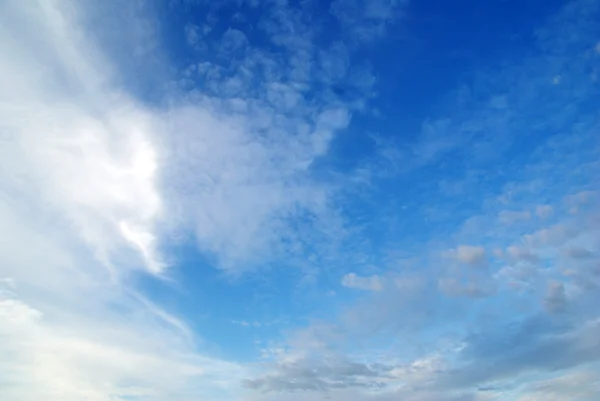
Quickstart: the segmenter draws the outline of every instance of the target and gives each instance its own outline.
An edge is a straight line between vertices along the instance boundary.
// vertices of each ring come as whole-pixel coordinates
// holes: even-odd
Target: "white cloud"
[[[554,210],[554,208],[550,205],[538,205],[536,208],[536,215],[541,219],[548,219],[552,214]]]
[[[13,296],[0,298],[0,352],[5,356],[0,363],[0,385],[3,389],[3,395],[12,400],[31,400],[41,398],[52,400],[74,400],[87,399],[95,401],[114,400],[115,398],[142,396],[149,400],[181,396],[190,391],[202,397],[213,392],[228,392],[214,379],[220,377],[224,380],[230,374],[242,378],[239,366],[195,354],[180,335],[168,328],[136,315],[116,317],[106,310],[101,314],[78,314],[86,310],[95,309],[94,302],[85,302],[86,306],[74,315],[64,308],[58,314],[45,304],[39,304],[39,310]],[[136,306],[122,302],[121,307]]]
[[[131,99],[114,85],[112,65],[103,58],[92,41],[85,40],[87,32],[75,22],[84,19],[80,4],[50,1],[28,2],[8,1],[0,5],[0,53],[12,55],[0,61],[0,130],[0,305],[0,384],[3,398],[18,401],[41,399],[106,401],[128,397],[142,397],[149,400],[176,398],[214,399],[216,394],[230,399],[244,373],[240,366],[201,354],[187,324],[140,295],[129,280],[135,270],[165,276],[167,265],[159,250],[159,226],[169,216],[158,184],[163,154],[157,150],[157,132],[165,126],[163,116]]]
[[[472,266],[479,267],[486,266],[488,262],[485,249],[480,246],[465,245],[461,245],[451,251],[448,253],[458,261]]]
[[[326,153],[333,135],[349,123],[350,111],[340,103],[317,102],[319,107],[309,106],[298,83],[306,69],[300,60],[294,60],[296,81],[280,84],[287,62],[255,52],[245,56],[234,75],[219,65],[197,65],[188,71],[189,78],[203,70],[216,86],[213,95],[192,93],[173,102],[168,110],[139,103],[119,84],[129,78],[118,75],[121,60],[109,60],[83,22],[89,17],[82,4],[56,1],[22,2],[14,0],[0,5],[0,53],[12,55],[0,61],[0,130],[0,277],[2,285],[14,283],[0,294],[0,384],[4,396],[17,401],[38,399],[102,401],[138,396],[147,399],[235,399],[246,370],[242,366],[205,355],[188,325],[140,294],[130,278],[137,273],[169,277],[168,257],[161,251],[164,242],[192,231],[202,251],[214,257],[215,265],[235,273],[267,264],[277,257],[301,254],[303,245],[324,242],[307,230],[309,224],[322,225],[322,235],[341,234],[339,221],[329,207],[330,188],[312,181],[309,169],[314,160]],[[268,71],[257,80],[272,92],[255,91],[259,95],[237,98],[250,82],[240,71],[256,62],[253,72]],[[242,52],[246,42],[239,31],[229,30],[222,40],[229,53]],[[201,29],[189,25],[186,38],[200,51],[205,36]],[[102,30],[100,16],[93,27]]]
[[[499,221],[504,224],[512,224],[529,220],[531,217],[531,213],[528,211],[508,211],[504,210],[499,213],[498,216]]]
[[[534,264],[538,262],[538,257],[529,249],[523,246],[510,246],[506,249],[506,253],[510,258],[513,264],[522,261]]]
[[[195,232],[200,248],[217,259],[217,264],[233,273],[254,268],[258,265],[284,255],[293,258],[294,246],[299,245],[298,233],[290,223],[304,214],[315,216],[314,223],[336,227],[335,216],[330,213],[328,202],[329,188],[311,181],[308,169],[314,158],[325,151],[333,130],[347,124],[347,112],[334,110],[324,111],[316,117],[315,131],[288,142],[279,137],[256,137],[252,134],[257,124],[262,124],[260,115],[240,116],[229,119],[219,118],[219,108],[212,113],[202,108],[192,106],[170,112],[169,139],[165,151],[167,164],[164,170],[168,203],[172,210],[181,210],[177,218],[183,226]],[[267,111],[265,124],[272,124],[277,116]],[[296,222],[300,229],[310,223]],[[310,237],[304,237],[301,242],[310,241]],[[270,133],[279,136],[279,129]],[[320,122],[329,118],[327,123]]]
[[[553,401],[576,400],[594,400],[600,391],[600,383],[594,370],[594,366],[569,372],[562,372],[550,378],[540,380],[524,385],[522,392],[526,394],[522,396],[517,401],[535,401],[542,400]]]
[[[112,254],[129,244],[120,227],[126,225],[146,240],[137,244],[147,267],[155,273],[160,273],[164,266],[153,243],[155,219],[161,214],[161,200],[155,185],[157,162],[152,142],[154,118],[123,94],[106,90],[106,83],[110,78],[110,68],[93,48],[71,37],[79,28],[69,31],[69,20],[78,17],[73,9],[50,2],[21,5],[16,2],[8,2],[5,16],[20,21],[20,31],[36,25],[37,33],[30,35],[23,32],[3,33],[3,37],[12,39],[2,41],[1,53],[14,55],[0,65],[4,89],[0,109],[2,116],[2,182],[11,195],[42,203],[53,213],[59,213],[73,224],[94,249],[98,257],[108,262]],[[58,49],[56,53],[48,52],[46,46]]]
[[[579,228],[573,226],[565,222],[553,225],[553,226],[542,228],[530,234],[526,234],[523,238],[526,245],[527,246],[536,248],[537,247],[558,246],[563,244],[577,235]]]
[[[450,297],[484,298],[492,295],[495,289],[492,283],[484,280],[472,280],[466,281],[451,277],[439,279],[438,286],[443,293]]]
[[[342,279],[341,283],[344,287],[353,288],[370,291],[380,291],[383,289],[384,285],[383,279],[380,276],[376,275],[365,277],[361,277],[354,273],[347,273]]]

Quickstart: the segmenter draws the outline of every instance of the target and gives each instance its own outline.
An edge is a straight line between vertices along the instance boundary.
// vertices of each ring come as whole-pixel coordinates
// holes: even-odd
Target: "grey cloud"
[[[392,400],[477,400],[475,388],[484,389],[487,394],[503,388],[497,384],[515,379],[525,372],[550,373],[565,370],[591,362],[600,360],[600,347],[597,342],[600,335],[600,320],[594,319],[579,324],[572,320],[551,318],[547,315],[536,315],[506,326],[494,326],[465,338],[465,346],[456,356],[456,362],[452,365],[432,370],[424,386],[409,382],[409,386],[403,389],[386,391],[377,396],[359,392],[354,393],[357,399]],[[329,359],[324,354],[313,358],[304,358],[291,363],[279,363],[265,376],[245,382],[247,387],[267,392],[293,392],[297,390],[312,391],[318,394],[327,393],[334,398],[344,389],[387,387],[393,377],[392,372],[396,366],[354,363],[343,358]]]
[[[529,249],[525,247],[521,246],[511,246],[506,249],[507,254],[510,258],[512,263],[527,262],[532,264],[536,264],[539,260],[537,256]]]
[[[283,392],[299,390],[328,392],[335,389],[381,387],[381,381],[386,375],[382,367],[370,367],[364,364],[352,362],[344,358],[322,356],[318,358],[305,358],[292,362],[281,362],[276,364],[273,371],[262,377],[245,381],[244,385],[249,388],[267,392]]]
[[[452,253],[458,261],[472,266],[481,267],[486,266],[488,262],[485,249],[481,246],[461,245],[452,251]]]
[[[517,377],[525,371],[538,372],[550,372],[566,369],[600,359],[600,348],[597,339],[600,334],[600,320],[590,320],[579,325],[569,321],[540,316],[534,316],[519,323],[503,327],[491,328],[467,339],[467,347],[459,354],[458,367],[441,373],[437,379],[435,386],[445,388],[466,388],[505,379]]]
[[[466,281],[455,278],[444,278],[439,280],[439,288],[447,295],[453,297],[483,298],[491,296],[495,292],[495,288],[492,282],[483,280],[475,281]]]
[[[309,396],[304,392],[264,394],[252,399],[254,401],[306,401],[308,397],[311,401],[414,401],[484,401],[474,392],[460,392],[456,393],[447,391],[443,392],[439,391],[406,389],[397,391],[384,392],[374,391],[357,391],[357,389],[337,389],[324,393],[319,393],[313,392]]]
[[[593,252],[592,252],[587,249],[581,247],[571,246],[566,251],[567,256],[573,259],[589,259],[593,257],[594,256]]]
[[[565,293],[565,289],[563,283],[556,281],[552,281],[548,283],[548,284],[544,300],[544,305],[546,309],[549,313],[557,313],[564,312],[566,308],[567,304],[567,298]]]

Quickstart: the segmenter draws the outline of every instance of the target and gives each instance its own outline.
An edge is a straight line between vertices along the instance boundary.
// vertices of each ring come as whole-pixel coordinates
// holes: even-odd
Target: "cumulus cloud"
[[[486,252],[484,248],[480,246],[465,245],[461,245],[456,248],[450,251],[450,254],[458,261],[465,264],[476,267],[482,267],[487,265],[488,261],[486,256]]]
[[[529,249],[525,247],[521,246],[511,246],[506,249],[506,253],[510,258],[513,263],[517,263],[522,261],[534,264],[538,262],[538,257]]]
[[[342,279],[341,283],[344,287],[353,288],[370,291],[382,291],[384,284],[383,279],[377,275],[362,277],[354,273],[347,273]]]

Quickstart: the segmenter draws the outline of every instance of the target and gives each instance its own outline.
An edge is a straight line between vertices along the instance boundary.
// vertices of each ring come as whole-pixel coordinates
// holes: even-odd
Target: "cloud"
[[[312,391],[326,392],[336,389],[378,387],[378,377],[383,373],[378,371],[379,367],[372,368],[366,365],[332,355],[321,358],[316,359],[308,358],[303,358],[287,362],[282,362],[277,365],[276,372],[260,378],[247,380],[244,384],[249,388],[267,392]]]
[[[389,26],[402,15],[402,10],[408,2],[403,0],[398,1],[394,0],[377,0],[373,1],[355,0],[334,0],[331,4],[330,13],[337,18],[342,27],[351,37],[360,42],[369,42],[381,37]]]
[[[123,25],[121,13],[99,13],[96,6],[49,1],[26,4],[12,0],[2,5],[0,53],[12,55],[0,63],[0,81],[5,90],[0,95],[0,173],[2,196],[0,200],[0,278],[18,289],[3,290],[0,299],[0,385],[9,399],[21,400],[43,398],[52,400],[185,399],[240,398],[240,384],[246,376],[246,368],[237,362],[228,362],[204,352],[201,340],[184,321],[153,303],[137,285],[139,276],[168,280],[180,273],[164,249],[192,238],[212,265],[234,275],[273,264],[277,259],[302,266],[307,248],[316,253],[344,234],[343,221],[330,206],[333,188],[313,175],[314,162],[325,155],[335,134],[349,124],[353,107],[324,90],[317,98],[309,89],[320,81],[313,27],[291,8],[277,3],[259,27],[282,52],[252,48],[244,32],[231,28],[207,41],[209,27],[189,23],[180,32],[195,53],[216,50],[208,61],[194,62],[174,77],[161,49],[147,49],[133,37],[114,38],[108,31],[112,23],[136,30],[148,9],[126,9],[129,21]],[[166,86],[165,102],[136,98],[136,90]],[[335,58],[321,66],[332,70],[327,85],[332,85],[355,73],[354,65],[333,73]],[[144,59],[159,78],[148,86],[145,72],[121,68],[130,61],[136,66]],[[97,6],[108,11],[117,5]]]
[[[598,321],[592,306],[598,304],[592,284],[598,281],[596,197],[592,118],[574,119],[572,98],[589,100],[594,86],[569,80],[589,65],[582,58],[561,56],[574,40],[588,41],[560,24],[557,29],[567,35],[539,31],[541,54],[513,67],[481,86],[482,93],[462,93],[458,112],[426,120],[417,142],[387,155],[404,172],[426,166],[436,189],[439,159],[451,154],[468,195],[459,207],[408,184],[402,208],[370,193],[383,212],[368,227],[345,219],[355,211],[319,169],[337,133],[347,128],[355,110],[362,110],[377,81],[368,63],[356,62],[353,46],[376,39],[390,27],[404,2],[334,1],[330,12],[338,19],[345,42],[320,37],[314,2],[235,3],[239,7],[262,7],[254,36],[238,25],[221,27],[209,22],[179,26],[197,60],[156,82],[167,82],[166,102],[136,99],[134,79],[121,71],[123,63],[161,59],[161,52],[123,36],[126,57],[119,59],[90,27],[106,30],[101,19],[90,25],[88,5],[50,1],[25,4],[14,0],[0,6],[0,53],[12,55],[0,62],[0,185],[0,386],[10,400],[221,399],[292,400],[309,398],[340,400],[482,401],[501,398],[503,388],[518,389],[521,380],[570,372],[598,361]],[[352,260],[352,272],[374,261],[384,274],[369,276],[347,273],[340,284],[370,292],[342,309],[335,321],[309,321],[309,326],[286,330],[281,347],[268,349],[265,363],[223,361],[180,317],[152,302],[139,283],[181,275],[168,249],[194,241],[210,265],[235,275],[270,266],[326,266],[333,285],[339,285],[341,260]],[[573,130],[541,142],[529,157],[530,165],[506,163],[505,175],[494,175],[487,158],[508,149],[521,131],[562,132],[567,125]],[[558,390],[560,382],[548,382],[524,388],[524,397],[593,394]],[[433,209],[453,215],[433,222],[422,217],[428,204]],[[519,294],[503,288],[505,277],[528,283]],[[574,2],[564,19],[590,24],[572,7],[594,3]],[[376,243],[363,235],[375,226],[386,240]],[[250,316],[239,325],[270,326]],[[507,249],[495,259],[488,257],[487,249]],[[519,210],[536,210],[539,219],[526,218]],[[270,45],[257,48],[253,42],[260,35]],[[195,6],[215,11],[213,3],[200,1]],[[562,85],[549,85],[558,68]],[[330,292],[315,279],[315,292]],[[562,92],[544,104],[549,90]],[[520,119],[524,115],[543,115],[543,119]],[[559,313],[568,306],[576,314]],[[311,307],[299,301],[301,312]],[[496,88],[512,88],[506,95]]]
[[[206,33],[197,25],[193,24],[187,24],[184,28],[186,40],[189,45],[197,51],[203,51],[207,49],[207,47],[203,45],[202,39],[202,35]]]
[[[600,384],[596,376],[591,369],[587,370],[583,369],[563,375],[559,375],[551,378],[536,381],[536,382],[526,385],[525,394],[517,400],[522,401],[534,401],[540,399],[555,401],[578,399],[576,400],[590,401],[594,399],[600,390]]]
[[[464,245],[460,245],[455,249],[450,251],[450,254],[455,257],[457,261],[475,267],[482,267],[487,265],[488,261],[486,256],[486,252],[484,248],[480,246]]]
[[[498,70],[487,72],[457,90],[454,106],[423,123],[418,139],[411,144],[381,141],[379,158],[365,165],[357,181],[368,179],[378,206],[378,213],[365,214],[365,231],[393,226],[386,232],[385,243],[373,247],[378,266],[388,278],[399,272],[414,274],[424,282],[409,297],[392,286],[363,295],[355,304],[347,306],[336,320],[337,336],[320,338],[318,350],[302,363],[315,367],[327,364],[318,357],[331,352],[370,367],[383,366],[375,381],[380,387],[341,389],[318,382],[319,374],[303,391],[289,391],[277,381],[279,394],[256,396],[263,400],[283,399],[316,398],[360,400],[518,399],[524,397],[556,396],[551,389],[538,392],[525,384],[588,370],[599,359],[597,341],[592,340],[597,330],[596,297],[575,282],[575,271],[580,271],[591,284],[591,259],[569,257],[569,247],[587,249],[595,256],[597,202],[578,203],[577,213],[569,213],[570,203],[562,200],[567,195],[596,189],[598,118],[590,116],[585,105],[566,112],[580,96],[595,102],[586,72],[593,68],[588,53],[598,37],[589,33],[577,38],[560,33],[575,31],[572,20],[592,28],[599,9],[594,2],[576,1],[565,7],[540,30],[536,50],[523,60],[509,60]],[[458,169],[455,188],[469,188],[458,201],[439,194],[445,189],[439,179],[446,179],[449,165]],[[284,363],[272,363],[258,379],[274,378],[295,384],[294,376],[285,374]],[[402,182],[402,196],[381,191],[376,185],[389,185],[389,177]],[[522,134],[537,143],[535,149],[520,151]],[[290,351],[303,355],[309,347],[295,342]],[[558,70],[562,76],[561,85],[551,86]],[[514,162],[516,155],[527,155],[527,162]],[[497,163],[504,165],[503,172],[494,173]],[[492,258],[486,250],[500,249]],[[564,84],[571,79],[577,90]],[[306,376],[300,376],[297,383],[305,384]],[[568,308],[574,315],[559,312]],[[552,54],[553,66],[546,64]],[[567,267],[573,275],[562,274]],[[576,399],[565,394],[561,399]]]
[[[169,110],[166,123],[169,139],[161,143],[165,164],[161,176],[168,208],[182,212],[177,218],[190,230],[194,230],[201,249],[215,264],[233,274],[270,265],[281,259],[306,266],[303,254],[307,249],[320,249],[316,254],[328,253],[322,248],[345,239],[343,215],[331,205],[337,195],[335,187],[323,180],[316,180],[319,162],[327,153],[334,136],[350,124],[353,111],[364,107],[364,98],[374,87],[368,69],[362,61],[350,63],[353,52],[340,40],[331,41],[322,31],[324,19],[316,17],[315,4],[308,2],[294,5],[283,2],[260,3],[261,14],[254,33],[243,25],[199,37],[210,50],[201,62],[193,62],[185,68],[177,86],[186,99]],[[219,5],[201,2],[192,6],[207,13],[215,12]],[[256,46],[256,33],[265,36],[270,46]],[[222,18],[230,18],[224,10]]]
[[[0,383],[3,396],[13,400],[109,400],[142,397],[149,400],[191,396],[211,399],[217,394],[234,395],[229,386],[243,379],[243,367],[201,353],[192,330],[179,318],[149,301],[131,281],[138,274],[167,278],[169,265],[161,249],[160,229],[169,213],[159,180],[163,160],[156,137],[165,124],[164,115],[138,102],[117,84],[113,67],[80,23],[85,20],[87,11],[82,5],[51,1],[26,3],[11,1],[1,4],[0,53],[13,55],[0,61],[0,79],[5,90],[0,95],[1,137],[0,264]]]
[[[552,281],[548,283],[547,291],[544,300],[544,305],[546,309],[549,313],[557,313],[564,312],[566,308],[567,304],[567,300],[565,290],[563,283],[556,281]]]
[[[31,18],[24,25],[38,23],[44,39],[67,55],[63,59],[45,51],[39,42],[41,33],[28,43],[25,35],[16,35],[3,43],[2,51],[14,54],[12,58],[3,62],[3,78],[11,100],[2,107],[3,123],[3,181],[15,197],[25,197],[24,201],[37,201],[69,221],[94,250],[97,257],[107,264],[128,248],[137,250],[143,263],[138,264],[154,274],[161,274],[166,266],[157,248],[155,225],[162,212],[162,201],[156,185],[157,155],[153,142],[155,118],[119,92],[109,92],[104,89],[104,77],[108,75],[108,69],[93,50],[67,38],[60,10],[52,3],[32,6],[37,13],[27,16],[24,9],[11,3],[9,13],[16,19]],[[33,63],[29,60],[36,52],[42,59]],[[44,11],[49,17],[39,21]]]
[[[138,308],[137,313],[117,318],[105,309],[100,315],[96,310],[93,315],[80,313],[97,307],[93,301],[88,303],[75,314],[67,314],[69,310],[63,309],[59,314],[41,303],[38,310],[16,297],[3,295],[0,299],[0,337],[4,340],[0,349],[5,357],[0,363],[0,384],[6,397],[17,400],[27,400],[42,397],[53,400],[75,400],[86,398],[93,400],[109,400],[118,397],[143,397],[150,400],[162,399],[166,396],[182,396],[187,392],[192,391],[199,395],[227,391],[211,379],[230,373],[240,376],[241,368],[236,365],[194,354],[180,334],[156,320],[136,316],[142,309],[123,298],[120,306]],[[204,389],[197,387],[199,382],[203,383]]]
[[[485,281],[471,281],[465,282],[458,279],[450,277],[451,278],[443,278],[439,280],[439,288],[447,295],[453,297],[483,298],[492,295],[495,290],[493,284]]]
[[[341,283],[344,287],[353,288],[370,291],[381,291],[384,285],[383,280],[380,276],[376,275],[365,277],[358,276],[354,273],[347,273],[342,279]]]
[[[536,214],[539,218],[543,219],[547,219],[548,218],[552,215],[553,211],[553,207],[550,205],[538,205],[536,208]]]
[[[169,143],[165,144],[168,165],[163,172],[172,209],[183,211],[177,218],[183,226],[194,232],[201,250],[214,257],[216,265],[233,273],[252,269],[286,255],[290,259],[296,257],[294,246],[301,246],[295,226],[308,228],[311,224],[335,226],[335,216],[329,213],[329,189],[311,180],[308,167],[329,140],[321,137],[346,123],[344,111],[327,110],[317,115],[314,135],[307,131],[306,143],[299,137],[290,143],[281,142],[281,138],[253,137],[250,133],[254,124],[261,123],[254,118],[242,116],[224,121],[202,108],[188,107],[171,111]],[[266,114],[267,118],[275,118],[274,114]],[[312,240],[307,236],[302,242]],[[302,219],[311,215],[314,219]],[[191,139],[188,132],[195,133]],[[218,137],[211,134],[219,131]]]
[[[414,141],[395,144],[396,152],[403,155],[403,164],[393,171],[410,172],[423,166],[435,166],[447,157],[457,160],[468,160],[469,171],[461,168],[460,176],[489,167],[490,160],[498,160],[514,150],[513,146],[523,134],[532,138],[540,138],[566,130],[587,130],[593,127],[595,120],[581,125],[573,126],[580,112],[585,113],[585,100],[594,97],[594,86],[590,85],[589,74],[580,71],[592,71],[595,58],[590,57],[590,52],[597,44],[597,35],[592,27],[598,12],[597,6],[588,0],[574,0],[536,29],[535,44],[525,57],[514,58],[508,57],[504,60],[505,64],[492,68],[485,73],[457,85],[452,101],[443,103],[443,111],[437,116],[424,121]],[[555,91],[547,91],[557,71],[561,72],[562,82],[568,81],[573,85],[556,85]],[[565,40],[567,33],[584,25],[591,28],[585,33]],[[386,157],[380,151],[371,162],[377,167]],[[566,98],[574,100],[573,107],[567,110],[564,106]],[[553,63],[546,63],[549,54],[553,55]],[[572,25],[575,20],[582,22],[577,28]],[[528,98],[523,98],[524,93],[528,94]],[[486,88],[480,93],[479,88]]]
[[[507,224],[512,224],[529,220],[531,217],[531,213],[528,211],[501,211],[498,216],[498,218],[502,223]]]
[[[534,264],[538,262],[538,257],[530,250],[524,247],[518,246],[511,246],[506,249],[506,254],[512,259],[513,263],[517,263],[522,261]]]
[[[572,246],[567,249],[566,253],[568,257],[575,259],[588,259],[593,258],[594,254],[588,250],[584,248],[575,246]]]
[[[596,360],[600,357],[596,346],[590,341],[598,329],[598,321],[594,319],[587,321],[579,327],[573,327],[564,322],[551,321],[545,318],[532,317],[510,328],[505,327],[495,333],[488,331],[472,337],[458,356],[466,363],[462,367],[444,372],[439,375],[437,385],[453,388],[470,386],[477,383],[490,383],[516,376],[522,372],[552,372],[564,370]]]

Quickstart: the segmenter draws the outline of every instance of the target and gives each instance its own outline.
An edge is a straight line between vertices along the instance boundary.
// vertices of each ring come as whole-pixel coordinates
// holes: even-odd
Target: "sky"
[[[294,401],[595,401],[600,391],[600,85],[600,0],[219,0],[8,0],[0,2],[0,399],[8,401]]]

